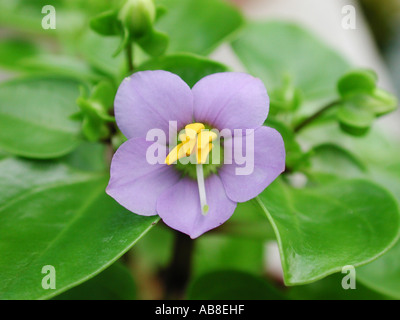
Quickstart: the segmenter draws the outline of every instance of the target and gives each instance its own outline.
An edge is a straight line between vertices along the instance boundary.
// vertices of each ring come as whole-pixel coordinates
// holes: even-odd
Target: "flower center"
[[[178,139],[182,142],[170,151],[164,162],[168,165],[175,163],[179,160],[188,157],[192,159],[191,163],[183,164],[179,164],[177,167],[182,171],[191,177],[195,176],[197,179],[201,207],[203,215],[206,215],[209,209],[207,203],[205,186],[205,182],[204,178],[214,171],[216,171],[216,164],[206,164],[208,156],[214,147],[213,141],[214,141],[219,137],[216,133],[207,129],[203,123],[192,123],[185,126],[185,129],[179,134]],[[194,173],[192,169],[194,163],[196,169]],[[204,164],[207,169],[205,174],[203,167]],[[219,160],[218,167],[221,162]]]

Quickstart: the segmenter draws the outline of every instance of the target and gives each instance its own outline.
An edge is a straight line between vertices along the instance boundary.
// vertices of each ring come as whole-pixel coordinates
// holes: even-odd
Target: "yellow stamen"
[[[188,140],[186,133],[180,133],[178,137],[179,141],[184,142],[186,142],[187,138]]]
[[[192,123],[185,126],[186,131],[188,129],[190,129],[196,132],[196,133],[200,133],[202,129],[205,129],[205,126],[201,123]]]
[[[211,131],[205,130],[205,126],[201,123],[193,123],[185,126],[184,132],[180,133],[178,137],[181,143],[172,150],[168,155],[165,162],[169,165],[186,156],[190,156],[193,152],[197,144],[197,153],[196,155],[197,163],[202,164],[206,162],[208,155],[213,147],[212,141],[217,140],[217,134]]]
[[[168,155],[165,161],[166,165],[170,165],[182,158],[191,155],[194,149],[196,149],[196,171],[199,193],[201,211],[203,215],[207,215],[210,208],[207,203],[206,192],[203,169],[203,164],[205,163],[210,152],[214,146],[212,142],[218,138],[217,134],[211,131],[205,130],[205,126],[201,123],[193,123],[185,126],[185,131],[179,134],[178,138],[181,143],[176,146]]]
[[[181,144],[179,144],[170,152],[166,158],[165,163],[168,165],[170,165],[176,162],[177,160],[182,158],[186,156],[186,154],[182,148],[183,144],[182,142]]]
[[[197,163],[200,164],[205,164],[208,156],[213,147],[213,144],[211,143],[209,143],[207,147],[202,148],[198,148],[197,151],[198,151],[196,155],[197,157]]]
[[[197,145],[198,149],[201,148],[205,148],[208,144],[209,143],[217,139],[217,135],[215,132],[209,131],[201,131],[198,135],[197,141]]]

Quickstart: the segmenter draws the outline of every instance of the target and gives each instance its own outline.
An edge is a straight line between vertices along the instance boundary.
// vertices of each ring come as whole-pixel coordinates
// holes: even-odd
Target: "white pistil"
[[[207,215],[208,211],[209,211],[209,207],[207,204],[206,194],[204,178],[203,169],[203,165],[201,164],[196,164],[196,169],[198,186],[199,192],[200,202],[202,213],[203,215]]]

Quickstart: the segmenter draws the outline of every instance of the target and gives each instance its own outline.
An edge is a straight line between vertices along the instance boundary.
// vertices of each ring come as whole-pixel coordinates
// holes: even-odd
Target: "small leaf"
[[[265,121],[264,125],[271,127],[277,130],[281,134],[284,141],[286,154],[286,164],[290,170],[296,170],[300,167],[305,165],[307,167],[308,157],[302,150],[299,144],[296,139],[294,132],[288,127],[283,123],[269,118]]]
[[[106,36],[110,36],[119,35],[121,32],[122,27],[120,22],[118,19],[118,12],[115,10],[111,10],[106,12],[105,12],[95,17],[90,20],[90,25],[91,29],[98,33],[98,34]]]
[[[359,136],[364,135],[368,131],[370,127],[373,123],[375,119],[375,114],[366,108],[362,108],[360,103],[364,100],[362,96],[357,96],[356,99],[346,101],[342,103],[338,110],[337,115],[340,124],[342,129],[346,132],[352,135]]]
[[[169,38],[167,34],[153,29],[145,35],[144,36],[137,39],[137,42],[142,49],[147,53],[152,56],[156,57],[162,55],[167,49],[169,42]]]
[[[377,76],[373,71],[367,70],[356,70],[348,73],[341,77],[338,83],[338,88],[339,94],[343,97],[354,94],[365,93],[371,93],[375,90],[376,86]]]
[[[91,95],[91,99],[97,101],[103,106],[104,106],[106,110],[111,109],[112,109],[116,92],[116,90],[113,84],[112,84],[108,81],[101,81],[94,87]]]
[[[303,95],[300,89],[294,86],[291,79],[289,75],[283,78],[283,83],[281,87],[271,91],[270,96],[270,113],[275,115],[281,112],[292,112],[298,109],[301,104],[303,99]]]
[[[371,99],[367,100],[369,102],[367,107],[371,110],[378,116],[384,115],[397,109],[398,105],[398,99],[392,94],[384,90],[377,88],[373,93]]]

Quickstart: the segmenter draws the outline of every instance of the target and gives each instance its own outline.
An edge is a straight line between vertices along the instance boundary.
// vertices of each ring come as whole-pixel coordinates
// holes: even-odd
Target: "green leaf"
[[[54,298],[56,300],[134,300],[136,297],[136,287],[129,270],[123,265],[117,262],[105,270],[95,277],[80,285],[69,290]]]
[[[107,36],[111,36],[120,34],[122,29],[121,23],[118,19],[118,12],[115,10],[111,10],[102,13],[95,17],[90,20],[90,28],[96,32],[101,35]]]
[[[379,259],[367,265],[357,269],[357,275],[359,280],[366,286],[378,292],[396,299],[400,299],[400,270],[399,266],[400,256],[400,242],[398,242],[391,250]]]
[[[108,110],[113,108],[114,99],[116,94],[116,89],[110,82],[106,81],[102,81],[97,84],[96,85],[93,89],[91,96],[91,99],[98,102],[102,105],[104,106],[104,108]]]
[[[400,299],[400,242],[396,242],[398,243],[386,254],[372,263],[362,267],[357,270],[358,279],[367,286],[372,289],[397,299]],[[386,164],[381,162],[375,167],[371,169],[373,177],[380,183],[386,186],[396,197],[400,205],[400,164],[397,157],[392,158],[390,155],[394,152],[398,152],[399,148],[397,142],[397,150],[391,150],[387,148],[385,156],[387,157],[386,162],[395,162],[392,164]]]
[[[22,70],[21,60],[29,58],[36,55],[40,53],[40,48],[35,44],[25,40],[19,39],[14,39],[2,39],[0,42],[0,65],[4,68],[12,70]]]
[[[64,157],[59,160],[71,167],[81,170],[86,171],[102,171],[104,172],[109,169],[109,165],[106,160],[106,154],[107,148],[105,144],[99,143],[95,143],[84,141],[73,151]]]
[[[280,293],[267,282],[261,278],[244,272],[226,270],[209,273],[198,278],[190,285],[188,292],[188,299],[193,300],[276,300],[284,298]]]
[[[18,79],[0,84],[0,139],[0,147],[11,153],[32,158],[53,158],[61,156],[73,150],[79,143],[79,125],[68,118],[78,110],[75,101],[79,94],[79,82],[66,78],[42,78]]]
[[[368,103],[366,107],[372,111],[378,116],[380,116],[391,112],[397,109],[399,103],[397,97],[392,94],[384,90],[377,88],[373,93],[371,97],[368,101]]]
[[[341,96],[345,97],[352,94],[363,93],[371,93],[375,90],[376,86],[377,76],[373,71],[367,70],[356,70],[348,73],[341,77],[338,82],[338,91]]]
[[[169,53],[186,51],[204,55],[209,53],[219,45],[224,40],[242,25],[243,19],[241,15],[236,8],[224,1],[220,0],[187,0],[183,1],[179,0],[160,0],[159,3],[166,7],[168,12],[160,17],[156,24],[156,28],[171,35],[168,51]]]
[[[183,53],[181,54],[175,54],[149,60],[138,67],[138,70],[164,70],[169,71],[178,75],[191,87],[202,78],[210,74],[220,72],[225,72],[229,69],[222,64],[203,57],[188,53]]]
[[[152,29],[151,31],[144,35],[144,36],[137,39],[137,42],[142,49],[147,53],[152,56],[156,57],[162,55],[167,49],[169,42],[169,38],[167,34],[163,32],[162,32]]]
[[[270,92],[270,106],[271,114],[276,115],[279,111],[284,112],[292,112],[298,109],[301,104],[302,104],[303,96],[302,92],[292,84],[292,80],[288,74],[283,80],[282,86]]]
[[[338,91],[342,98],[337,115],[342,129],[349,134],[357,136],[365,134],[373,123],[376,117],[386,114],[396,109],[398,102],[396,97],[390,93],[376,87],[377,75],[371,71],[367,70],[356,70],[345,75],[338,81]]]
[[[277,22],[254,22],[248,23],[239,36],[232,44],[233,49],[249,72],[263,80],[270,93],[280,88],[286,77],[290,77],[294,87],[299,89],[303,95],[305,106],[304,114],[311,114],[324,103],[337,98],[336,87],[337,80],[350,68],[347,62],[337,53],[307,31],[296,24]],[[317,66],[323,66],[323,73]]]
[[[91,278],[109,266],[130,248],[158,221],[158,217],[144,217],[136,215],[124,209],[105,193],[108,177],[101,174],[87,173],[74,170],[60,163],[46,162],[37,162],[13,159],[5,159],[0,162],[0,252],[0,299],[43,299],[50,298],[71,288]],[[41,273],[42,267],[49,265],[54,266],[56,273],[56,289],[42,289],[42,280],[45,275]]]
[[[368,171],[366,165],[356,156],[344,148],[336,144],[326,143],[314,147],[311,152],[310,163],[311,161],[311,168],[308,173],[315,178],[316,174],[319,175],[323,174],[329,177],[327,179],[331,180],[333,175],[338,178],[344,177],[351,178],[360,178],[366,175]]]
[[[343,130],[351,135],[360,136],[365,134],[373,123],[375,119],[375,114],[369,110],[362,108],[360,102],[364,100],[361,96],[355,99],[349,100],[344,101],[339,108],[337,114],[338,119]]]
[[[124,70],[124,59],[123,55],[114,56],[116,48],[118,48],[120,41],[117,37],[104,37],[95,33],[94,31],[89,30],[81,35],[81,36],[78,40],[77,48],[79,53],[95,68],[104,73],[113,77],[113,79],[119,79]]]
[[[274,228],[276,233],[284,272],[284,280],[287,285],[295,285],[309,283],[341,270],[343,266],[349,265],[358,266],[368,263],[379,257],[393,246],[397,240],[399,233],[400,221],[398,205],[390,193],[371,182],[360,180],[348,180],[336,181],[330,184],[304,189],[294,189],[278,180],[265,190],[258,198],[260,204]]]
[[[269,118],[265,121],[264,125],[271,127],[277,130],[281,134],[284,141],[285,148],[286,154],[286,166],[292,170],[296,170],[299,167],[307,163],[308,160],[306,154],[302,151],[300,146],[296,139],[294,132],[282,122],[280,122]]]
[[[20,68],[22,68],[25,73],[39,75],[48,76],[50,75],[67,77],[83,81],[98,81],[103,76],[94,71],[86,62],[71,56],[67,56],[51,54],[37,54],[39,55],[24,58],[19,61]]]

